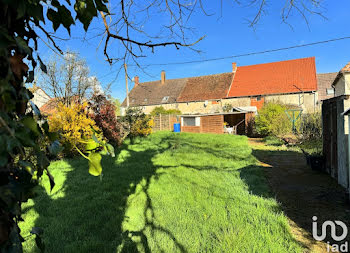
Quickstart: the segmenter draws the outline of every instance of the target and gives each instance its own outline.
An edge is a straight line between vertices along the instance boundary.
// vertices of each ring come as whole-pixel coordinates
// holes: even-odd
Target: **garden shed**
[[[230,112],[221,113],[203,114],[181,115],[181,131],[184,132],[209,133],[216,133],[218,134],[229,133],[242,135],[246,135],[248,131],[248,127],[249,123],[252,118],[256,113],[256,107],[249,110],[244,110],[240,108],[235,108]]]

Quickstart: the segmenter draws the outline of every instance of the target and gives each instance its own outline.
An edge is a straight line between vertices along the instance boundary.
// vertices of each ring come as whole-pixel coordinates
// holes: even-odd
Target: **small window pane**
[[[169,97],[170,96],[166,96],[164,97],[163,97],[162,101],[163,103],[168,101]]]
[[[332,88],[328,88],[326,89],[327,95],[333,95],[334,93],[334,89]]]
[[[195,117],[184,117],[183,120],[183,125],[186,126],[196,126],[196,124]]]

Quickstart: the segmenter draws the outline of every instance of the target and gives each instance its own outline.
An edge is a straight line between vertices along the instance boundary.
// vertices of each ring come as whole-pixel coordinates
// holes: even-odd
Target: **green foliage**
[[[177,109],[170,109],[166,110],[163,106],[157,106],[159,107],[155,107],[151,112],[150,115],[152,116],[156,116],[161,114],[168,115],[180,115],[181,113],[181,111]]]
[[[106,0],[77,0],[74,6],[75,18],[70,11],[72,6],[69,0],[60,2],[56,0],[50,1],[46,0],[20,0],[16,1],[0,0],[0,7],[0,144],[0,206],[0,252],[22,252],[22,238],[17,224],[21,219],[21,204],[34,196],[34,189],[45,170],[52,188],[54,184],[53,178],[47,169],[50,162],[49,158],[55,155],[59,146],[55,138],[56,134],[49,132],[49,126],[45,118],[41,116],[39,109],[33,104],[28,109],[28,101],[34,96],[25,86],[25,82],[29,83],[34,80],[34,70],[38,62],[42,70],[46,73],[47,69],[37,52],[38,41],[37,29],[44,30],[43,23],[52,24],[55,31],[62,25],[68,32],[77,19],[83,24],[86,31],[93,17],[97,16],[98,11],[107,12]],[[42,233],[38,233],[33,230],[33,234],[39,248],[43,250],[45,246],[40,237]],[[51,40],[55,44],[50,34],[44,32]],[[26,153],[30,149],[30,156]],[[41,144],[47,142],[48,146]],[[32,64],[30,69],[27,64]]]
[[[307,154],[312,155],[322,155],[323,153],[323,144],[322,139],[308,139],[310,140],[305,140],[299,145],[299,149],[300,148],[306,152]]]
[[[126,114],[122,119],[122,121],[127,124],[127,129],[128,127],[129,132],[128,136],[132,139],[133,139],[138,136],[145,136],[149,135],[152,131],[153,121],[151,117],[147,115],[139,108],[134,107],[130,107],[126,110]]]
[[[273,146],[281,146],[285,143],[282,140],[274,136],[266,136],[265,138],[264,136],[264,141],[266,145]]]
[[[281,136],[293,133],[292,132],[292,123],[289,119],[285,112],[287,109],[286,105],[279,103],[272,102],[265,104],[262,108],[258,113],[258,115],[255,120],[256,128],[259,134],[265,136],[270,135],[277,136]]]
[[[37,200],[31,201],[26,205],[25,221],[20,225],[25,235],[34,226],[40,225],[45,227],[45,244],[50,253],[75,252],[248,252],[302,252],[302,248],[292,236],[287,219],[273,195],[269,190],[263,167],[259,167],[245,136],[183,133],[179,135],[169,132],[156,132],[132,145],[126,140],[117,159],[107,158],[104,165],[109,168],[102,184],[85,175],[86,162],[81,158],[57,161],[50,165],[50,170],[56,179],[57,185],[49,197],[46,193],[49,189],[49,182],[45,177]],[[30,238],[24,244],[24,251],[35,252],[34,238]],[[171,148],[175,143],[181,143],[176,150]],[[107,220],[109,225],[102,226]]]
[[[224,112],[228,112],[232,111],[233,107],[231,104],[225,104],[222,108]]]
[[[298,133],[303,141],[316,140],[321,140],[322,138],[322,117],[321,112],[314,112],[316,113],[312,113],[304,114],[302,115],[300,125],[297,130]]]
[[[120,99],[115,98],[117,99],[114,99],[115,113],[116,116],[120,116],[121,114],[121,104],[119,100]]]

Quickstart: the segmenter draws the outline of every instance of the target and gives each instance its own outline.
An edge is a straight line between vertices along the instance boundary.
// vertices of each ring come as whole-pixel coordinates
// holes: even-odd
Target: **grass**
[[[323,149],[322,139],[318,139],[320,140],[310,140],[306,141],[299,145],[299,147],[305,151],[307,153],[311,155],[322,155]]]
[[[266,145],[273,146],[281,146],[285,143],[279,138],[274,136],[265,136],[263,140]]]
[[[24,221],[20,225],[24,238],[33,226],[42,227],[45,231],[43,236],[48,252],[211,252],[301,252],[302,248],[292,237],[287,220],[275,199],[271,197],[262,169],[258,165],[247,142],[247,138],[243,136],[158,132],[146,138],[137,140],[133,145],[126,142],[118,152],[117,158],[104,158],[104,176],[102,181],[95,177],[88,175],[87,163],[82,159],[63,160],[51,163],[50,170],[55,177],[56,185],[50,194],[48,180],[44,178],[38,197],[24,205]],[[28,236],[24,246],[24,252],[37,252],[33,237]]]

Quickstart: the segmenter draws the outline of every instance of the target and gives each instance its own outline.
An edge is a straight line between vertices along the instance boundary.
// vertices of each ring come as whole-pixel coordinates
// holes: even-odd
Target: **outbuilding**
[[[337,180],[340,185],[350,190],[349,185],[350,170],[349,155],[349,126],[348,122],[349,120],[350,96],[350,63],[348,63],[338,74],[333,83],[333,86],[335,90],[335,97],[323,101],[322,106],[323,137],[323,153],[325,161],[325,168],[328,173]]]
[[[249,124],[251,119],[256,113],[256,107],[246,107],[248,108],[235,107],[229,112],[220,113],[204,114],[195,114],[181,115],[181,131],[184,132],[207,133],[215,133],[219,134],[228,133],[234,134],[245,135],[248,133]]]

